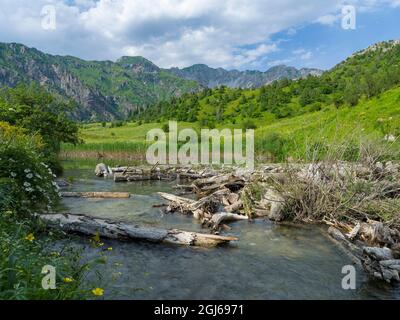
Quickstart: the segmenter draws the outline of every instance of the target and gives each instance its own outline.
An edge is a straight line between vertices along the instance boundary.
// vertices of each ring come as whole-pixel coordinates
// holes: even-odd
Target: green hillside
[[[146,121],[173,119],[181,121],[198,122],[203,126],[213,127],[222,124],[240,124],[244,127],[262,126],[281,119],[289,118],[333,107],[337,109],[356,106],[362,100],[371,99],[400,84],[400,44],[396,41],[380,43],[354,55],[319,77],[313,76],[294,81],[284,80],[277,81],[268,86],[252,90],[232,89],[225,87],[205,90],[199,93],[185,94],[179,98],[175,98],[155,104],[146,110],[135,115]]]
[[[310,76],[296,81],[281,80],[258,89],[234,89],[226,87],[207,89],[197,93],[187,94],[155,104],[145,110],[140,110],[134,113],[131,121],[118,127],[98,124],[86,125],[81,129],[81,137],[90,144],[75,147],[65,146],[70,151],[83,149],[92,150],[98,149],[116,152],[121,149],[125,151],[138,151],[138,143],[144,148],[145,135],[148,130],[155,127],[164,128],[169,120],[177,120],[183,127],[206,128],[232,128],[255,129],[255,142],[257,155],[273,161],[283,161],[291,158],[298,159],[322,157],[336,146],[341,146],[340,157],[346,160],[350,160],[359,154],[369,144],[374,143],[389,152],[399,152],[400,120],[400,47],[398,40],[376,44],[354,55],[319,77]]]

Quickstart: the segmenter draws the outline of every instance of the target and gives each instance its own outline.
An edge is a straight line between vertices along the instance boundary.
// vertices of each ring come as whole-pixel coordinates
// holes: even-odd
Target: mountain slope
[[[109,120],[126,117],[130,112],[138,107],[150,104],[174,96],[178,96],[185,92],[197,91],[201,88],[198,83],[180,78],[164,70],[160,69],[149,61],[141,57],[123,57],[115,63],[110,61],[86,61],[70,56],[64,57],[45,54],[35,49],[19,44],[0,44],[0,85],[13,86],[22,83],[38,82],[54,93],[76,102],[77,106],[76,111],[72,114],[76,118],[82,120]]]
[[[8,44],[0,43],[0,85],[7,86],[15,86],[22,83],[36,82],[44,86],[51,92],[65,99],[74,101],[77,106],[71,115],[76,119],[81,120],[100,121],[126,118],[139,109],[157,102],[180,96],[185,93],[197,92],[204,87],[213,87],[223,85],[234,87],[259,87],[274,80],[284,78],[299,78],[310,73],[320,74],[320,70],[306,69],[299,70],[284,66],[277,66],[264,73],[257,71],[227,71],[223,69],[213,69],[203,65],[197,65],[184,69],[162,69],[151,62],[142,57],[123,57],[115,62],[109,61],[87,61],[71,56],[57,56],[43,53],[36,49],[14,43]]]
[[[212,127],[221,124],[241,124],[245,127],[250,127],[263,122],[271,122],[331,108],[338,109],[345,107],[355,107],[361,101],[378,97],[384,92],[400,85],[400,41],[388,41],[374,45],[353,55],[332,69],[317,77],[311,76],[294,81],[283,79],[257,89],[234,89],[223,87],[192,94],[185,94],[176,99],[156,104],[150,107],[146,111],[139,115],[143,120],[148,121],[174,119],[181,121],[199,122],[203,126],[208,126]]]
[[[293,67],[289,67],[284,65],[275,66],[265,72],[257,71],[240,71],[236,70],[228,71],[221,68],[215,69],[203,64],[198,64],[182,69],[176,68],[168,69],[174,74],[185,79],[198,81],[202,85],[209,88],[214,88],[223,85],[232,88],[257,88],[270,83],[274,81],[286,78],[289,79],[298,79],[310,75],[321,75],[323,71],[316,69],[308,69],[304,68],[299,70]]]

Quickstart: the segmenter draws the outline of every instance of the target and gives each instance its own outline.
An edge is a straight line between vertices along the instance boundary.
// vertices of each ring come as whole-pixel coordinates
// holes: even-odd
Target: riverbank
[[[223,229],[230,229],[223,221],[260,218],[264,217],[276,222],[288,221],[312,223],[323,223],[331,226],[329,233],[344,243],[348,250],[354,249],[352,254],[358,258],[368,272],[376,278],[390,282],[400,280],[397,269],[400,265],[399,257],[397,253],[400,239],[398,210],[400,205],[399,164],[388,161],[384,163],[377,161],[358,163],[337,162],[324,162],[302,165],[290,165],[284,166],[274,165],[264,166],[253,172],[237,169],[220,171],[208,169],[157,167],[142,169],[130,167],[112,169],[109,173],[105,165],[97,166],[96,172],[99,176],[112,174],[116,182],[125,181],[172,179],[182,178],[192,180],[189,185],[177,187],[196,194],[198,201],[163,193],[159,195],[170,202],[166,212],[179,212],[186,215],[190,214],[215,233],[219,233]],[[368,247],[375,247],[372,252]]]
[[[355,290],[342,290],[342,266],[353,265],[353,261],[326,237],[328,227],[309,224],[290,223],[278,224],[262,218],[249,221],[229,222],[230,231],[221,230],[221,234],[227,234],[240,238],[228,246],[213,248],[201,248],[163,245],[140,242],[123,242],[102,238],[103,249],[111,247],[113,251],[107,251],[108,263],[97,266],[106,281],[104,299],[302,299],[400,299],[400,292],[397,284],[390,285],[370,278],[355,264],[357,285]],[[132,195],[129,199],[64,198],[62,212],[83,213],[93,217],[139,225],[167,228],[177,228],[192,231],[206,233],[211,231],[202,227],[201,222],[188,215],[164,213],[164,207],[155,206],[166,202],[160,197],[159,192],[167,193],[192,199],[194,195],[182,195],[182,190],[175,188],[177,181],[155,180],[116,183],[111,179],[97,178],[92,170],[66,169],[64,177],[75,182],[65,189],[71,192],[97,191],[128,192]],[[89,246],[83,253],[89,260],[93,257],[94,253]]]

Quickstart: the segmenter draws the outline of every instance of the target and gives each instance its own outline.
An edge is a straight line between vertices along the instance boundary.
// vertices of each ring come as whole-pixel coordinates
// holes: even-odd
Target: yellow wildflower
[[[34,233],[32,233],[28,234],[25,238],[25,240],[32,242],[33,242],[33,241],[35,238],[33,234]]]
[[[69,277],[66,277],[62,280],[66,283],[69,283],[75,281],[73,279]]]
[[[112,251],[114,249],[112,247],[108,247],[107,249],[108,251]]]
[[[104,293],[104,289],[100,288],[96,288],[92,290],[92,294],[96,296],[102,296]]]

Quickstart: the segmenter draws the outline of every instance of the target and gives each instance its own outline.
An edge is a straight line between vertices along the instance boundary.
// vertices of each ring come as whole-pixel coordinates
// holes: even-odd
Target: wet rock
[[[369,247],[364,247],[363,250],[363,254],[377,261],[386,260],[392,260],[393,258],[392,252],[389,248]]]
[[[397,243],[393,245],[391,249],[392,249],[392,253],[394,258],[396,259],[400,259],[400,243]]]
[[[59,188],[63,188],[67,187],[71,185],[71,183],[70,183],[65,180],[61,179],[62,180],[57,180],[56,183],[57,184]]]
[[[101,164],[97,164],[95,169],[95,173],[97,177],[103,177],[108,174],[108,170],[107,166],[103,163],[99,163]]]
[[[400,269],[400,259],[393,259],[391,260],[383,260],[379,262],[382,267],[387,268],[393,269],[399,271]]]
[[[328,234],[331,236],[335,239],[339,241],[345,241],[347,240],[343,234],[342,232],[341,232],[336,228],[332,226],[328,228]]]
[[[399,271],[400,269],[400,259],[393,259],[393,255],[391,250],[387,248],[371,247],[364,247],[363,250],[364,256],[363,260],[363,264],[364,270],[375,278],[390,283],[394,281],[400,281]]]
[[[263,199],[260,202],[263,208],[269,208],[270,211],[268,215],[268,218],[273,221],[280,222],[284,220],[285,219],[284,206],[284,199],[279,195],[275,192],[269,189],[264,195]]]

